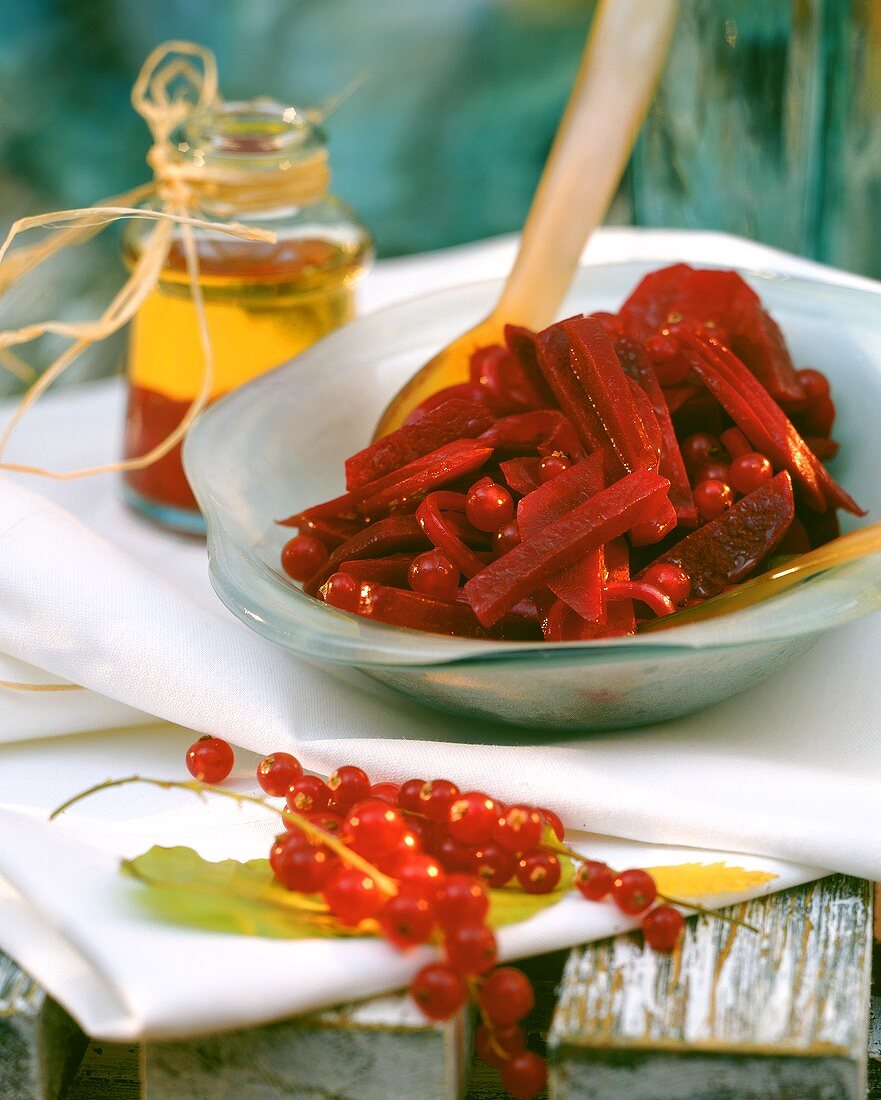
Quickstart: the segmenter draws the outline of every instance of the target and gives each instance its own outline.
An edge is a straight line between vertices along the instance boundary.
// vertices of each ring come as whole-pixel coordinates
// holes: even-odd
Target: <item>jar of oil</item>
[[[243,103],[222,103],[183,124],[173,138],[182,165],[198,183],[200,169],[236,183],[234,188],[206,186],[198,190],[200,207],[194,214],[212,221],[233,220],[275,231],[275,244],[245,241],[210,230],[196,230],[199,278],[214,360],[212,400],[291,357],[355,315],[355,285],[373,253],[370,235],[350,210],[327,191],[329,173],[322,131],[299,110],[263,98]],[[174,240],[158,283],[131,322],[128,365],[129,391],[125,439],[126,458],[144,454],[167,437],[180,422],[203,385],[205,363],[182,243]],[[125,473],[125,496],[131,507],[162,525],[183,533],[203,534],[204,525],[184,472],[180,446],[148,467]],[[153,227],[141,219],[129,223],[123,237],[123,256],[129,268],[138,258]]]

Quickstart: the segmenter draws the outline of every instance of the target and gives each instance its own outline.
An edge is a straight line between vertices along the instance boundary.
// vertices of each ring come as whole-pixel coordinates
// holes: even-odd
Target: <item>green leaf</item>
[[[376,927],[370,921],[355,931],[338,925],[317,896],[292,893],[276,883],[267,860],[210,862],[188,847],[154,847],[142,855],[122,862],[122,871],[145,886],[139,900],[153,916],[166,921],[212,931],[277,938],[310,938],[376,934]],[[532,895],[511,886],[491,891],[490,923],[494,928],[528,919],[559,900],[572,884],[573,868],[570,860],[562,857],[563,873],[557,890],[543,895]]]

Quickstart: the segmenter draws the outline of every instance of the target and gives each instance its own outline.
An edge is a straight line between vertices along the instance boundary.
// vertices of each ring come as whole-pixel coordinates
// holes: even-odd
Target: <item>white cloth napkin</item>
[[[99,796],[51,826],[46,811],[67,796],[107,777],[134,773],[180,778],[190,730],[217,732],[241,748],[235,782],[249,790],[257,753],[292,748],[309,768],[326,773],[342,762],[359,762],[378,778],[448,775],[465,787],[487,788],[505,800],[526,799],[553,807],[584,836],[581,842],[617,866],[724,860],[778,874],[770,889],[818,876],[820,867],[881,878],[876,838],[881,824],[881,688],[877,676],[881,621],[877,616],[825,637],[798,665],[766,684],[703,713],[639,731],[557,738],[447,717],[392,694],[354,671],[320,669],[277,650],[233,619],[210,592],[203,546],[155,532],[125,511],[113,477],[61,484],[5,477],[0,486],[0,679],[76,683],[86,691],[30,694],[0,689],[0,876],[0,946],[20,960],[95,1035],[108,1038],[174,1034],[237,1026],[400,986],[425,954],[400,956],[380,944],[360,941],[281,942],[206,934],[157,923],[137,907],[139,887],[118,875],[118,859],[159,843],[189,843],[210,858],[264,854],[274,822],[218,800],[207,806],[184,794],[132,787]],[[26,418],[8,456],[61,468],[102,461],[115,452],[122,415],[122,387],[109,381],[50,396]],[[870,283],[722,235],[606,230],[592,240],[586,259],[685,258],[805,273],[875,287]],[[505,272],[515,244],[509,239],[385,265],[366,281],[368,309],[421,289]],[[571,898],[526,924],[502,931],[501,946],[509,957],[578,942],[628,927],[610,908]]]

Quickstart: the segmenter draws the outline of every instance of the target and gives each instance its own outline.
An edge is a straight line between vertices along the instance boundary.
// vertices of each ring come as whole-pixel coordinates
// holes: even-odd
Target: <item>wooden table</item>
[[[881,1100],[881,999],[870,1030],[873,901],[870,885],[858,880],[837,876],[737,907],[731,913],[759,927],[759,934],[715,920],[693,920],[680,950],[662,957],[644,948],[639,936],[625,936],[521,963],[536,983],[537,1007],[526,1022],[531,1041],[545,1041],[551,1065],[550,1096],[562,1100],[861,1100],[866,1095]],[[454,1100],[494,1100],[502,1095],[495,1071],[469,1061],[468,1044],[471,1021],[465,1016],[440,1027],[426,1024],[405,997],[390,997],[233,1034],[142,1047],[86,1042],[55,1005],[9,963],[0,984],[0,1099],[8,1100],[222,1100]]]

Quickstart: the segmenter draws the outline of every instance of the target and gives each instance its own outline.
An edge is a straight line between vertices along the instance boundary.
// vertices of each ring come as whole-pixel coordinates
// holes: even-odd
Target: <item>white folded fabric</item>
[[[880,617],[869,618],[825,637],[799,664],[762,686],[700,714],[637,731],[555,738],[446,716],[395,695],[352,670],[318,668],[276,649],[231,617],[209,590],[204,546],[155,532],[125,511],[112,476],[64,484],[4,477],[0,487],[0,680],[79,683],[87,690],[28,694],[0,688],[0,873],[9,885],[0,895],[0,944],[36,975],[94,1034],[107,1038],[173,1034],[236,1026],[395,987],[403,983],[424,955],[399,956],[381,944],[358,941],[283,942],[199,933],[151,921],[137,905],[139,886],[119,876],[118,859],[157,844],[189,843],[210,857],[264,855],[275,824],[258,810],[246,813],[220,800],[205,806],[189,795],[132,787],[99,796],[56,824],[46,824],[47,811],[65,797],[107,777],[133,773],[183,778],[183,752],[196,730],[218,733],[240,748],[237,785],[251,790],[256,754],[287,748],[314,770],[328,772],[341,762],[359,762],[378,779],[447,775],[462,785],[551,806],[585,836],[582,842],[617,865],[728,860],[777,874],[773,889],[820,875],[817,866],[881,879],[881,750]],[[114,380],[51,396],[27,416],[7,456],[62,468],[105,460],[116,452],[122,415],[122,386]],[[593,240],[587,259],[685,258],[811,274],[819,266],[721,235],[608,230]],[[413,290],[504,272],[514,246],[507,240],[388,265],[366,281],[368,306]],[[526,924],[502,932],[505,952],[523,954],[581,941],[627,926],[611,909],[572,898]],[[875,286],[822,268],[824,277]]]

